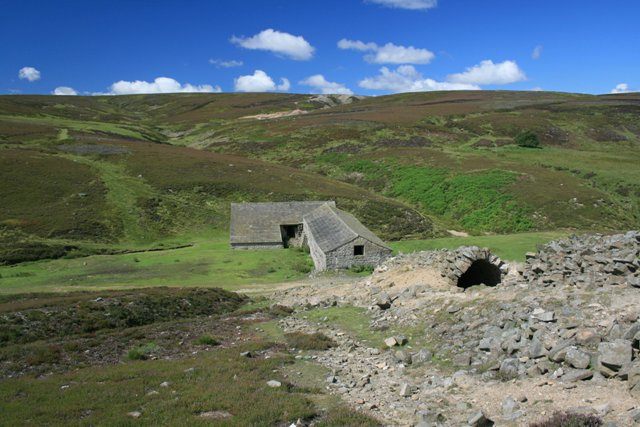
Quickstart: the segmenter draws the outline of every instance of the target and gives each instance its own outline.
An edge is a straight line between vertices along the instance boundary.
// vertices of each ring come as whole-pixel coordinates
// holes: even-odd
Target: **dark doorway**
[[[481,259],[473,262],[471,265],[458,279],[457,286],[465,289],[475,285],[484,284],[487,286],[495,286],[501,282],[501,272],[498,267],[486,260]]]
[[[354,245],[354,255],[356,256],[360,256],[364,255],[364,245]]]
[[[301,234],[300,232],[302,225],[300,224],[295,224],[291,225],[280,225],[281,230],[282,240],[285,248],[289,247],[290,241],[299,238]]]

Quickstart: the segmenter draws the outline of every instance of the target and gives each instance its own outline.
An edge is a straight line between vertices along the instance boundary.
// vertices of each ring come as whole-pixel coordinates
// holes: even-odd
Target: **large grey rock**
[[[564,341],[560,341],[550,350],[548,355],[549,359],[555,362],[561,362],[565,360],[566,354],[571,347],[575,342],[572,340],[568,340]]]
[[[640,322],[637,322],[634,324],[624,333],[623,338],[626,340],[633,340],[636,335],[640,332]]]
[[[533,311],[530,318],[543,322],[551,322],[555,321],[555,313],[552,311],[546,311],[540,308],[538,308]]]
[[[384,340],[385,345],[390,348],[395,346],[399,345],[399,344],[395,337],[389,337]]]
[[[636,398],[640,399],[640,362],[637,362],[633,365],[632,365],[628,372],[628,386],[631,393]]]
[[[601,340],[600,336],[596,332],[595,330],[588,328],[582,328],[577,331],[575,337],[577,343],[581,345],[587,345],[596,344],[600,342]]]
[[[399,393],[400,396],[405,397],[411,396],[413,393],[413,387],[410,385],[406,383],[403,383],[400,388]]]
[[[593,372],[587,369],[581,369],[577,370],[571,370],[565,373],[562,377],[563,382],[571,383],[575,382],[582,381],[592,378],[594,376]]]
[[[535,338],[533,338],[529,347],[529,357],[533,359],[537,359],[545,356],[549,353],[548,352],[543,344],[539,339]]]
[[[599,370],[604,374],[610,374],[609,370],[617,371],[632,360],[632,346],[630,341],[618,339],[612,342],[603,342],[598,345],[598,362]],[[603,371],[601,368],[608,368]]]
[[[468,419],[468,425],[475,427],[490,427],[494,425],[494,422],[485,415],[483,411],[477,411],[471,415]]]
[[[408,365],[412,363],[412,357],[410,353],[406,351],[402,350],[397,350],[394,355],[396,360],[398,363],[402,363]]]
[[[385,292],[381,292],[377,297],[375,303],[380,309],[385,310],[389,309],[391,307],[392,301],[391,297]]]
[[[511,396],[507,396],[502,403],[502,411],[503,417],[507,420],[514,420],[522,416],[524,412],[520,411],[520,406],[516,399]]]
[[[503,360],[500,365],[499,372],[502,378],[507,379],[512,379],[518,377],[519,373],[519,368],[520,364],[517,358],[509,358]]]
[[[567,363],[575,368],[584,369],[588,367],[590,363],[591,359],[590,355],[580,350],[575,347],[570,347],[567,351],[565,356],[565,360]]]
[[[414,365],[423,363],[431,361],[432,357],[432,353],[428,350],[426,349],[422,349],[417,352],[413,354],[412,353],[411,360],[412,364]]]

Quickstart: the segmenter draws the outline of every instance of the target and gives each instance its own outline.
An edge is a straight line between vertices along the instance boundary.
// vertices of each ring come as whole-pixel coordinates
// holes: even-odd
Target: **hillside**
[[[0,236],[3,262],[53,257],[71,253],[100,253],[156,244],[170,238],[228,229],[228,202],[305,199],[335,199],[340,206],[351,211],[385,239],[429,238],[453,229],[475,234],[554,230],[614,230],[639,227],[640,216],[640,96],[634,94],[597,96],[543,92],[502,92],[481,91],[417,93],[368,98],[278,94],[181,94],[105,97],[0,96]],[[542,142],[540,150],[516,146],[513,139],[524,130],[532,130]]]

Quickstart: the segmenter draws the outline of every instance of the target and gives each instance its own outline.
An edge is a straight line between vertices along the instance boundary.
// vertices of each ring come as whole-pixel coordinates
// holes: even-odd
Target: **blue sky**
[[[640,0],[599,1],[591,0],[393,0],[135,1],[70,0],[66,1],[0,0],[0,93],[40,93],[115,94],[168,91],[262,91],[376,94],[423,90],[472,89],[548,90],[599,94],[640,90]]]

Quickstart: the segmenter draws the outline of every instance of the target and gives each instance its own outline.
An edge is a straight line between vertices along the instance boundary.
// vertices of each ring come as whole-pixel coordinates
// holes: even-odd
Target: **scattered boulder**
[[[433,356],[431,352],[426,349],[422,349],[417,352],[411,355],[411,362],[414,366],[415,365],[427,362],[431,360]]]
[[[389,337],[384,340],[385,345],[390,348],[395,347],[393,346],[398,346],[399,344],[395,337]]]
[[[500,365],[499,372],[503,379],[510,379],[517,378],[519,374],[519,368],[520,364],[517,358],[510,358],[502,361]]]
[[[490,427],[495,424],[492,420],[485,415],[483,411],[477,411],[471,415],[468,419],[468,425],[475,427]]]
[[[612,376],[611,371],[616,372],[620,370],[624,365],[631,362],[633,353],[631,343],[630,341],[620,339],[612,342],[603,342],[598,345],[598,369],[606,376]]]
[[[578,369],[585,369],[590,365],[591,359],[590,355],[582,351],[575,347],[570,347],[567,351],[565,357],[565,361],[570,365]]]

